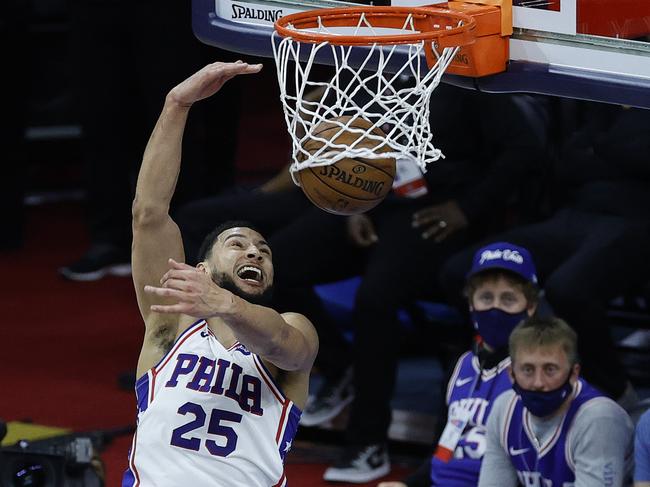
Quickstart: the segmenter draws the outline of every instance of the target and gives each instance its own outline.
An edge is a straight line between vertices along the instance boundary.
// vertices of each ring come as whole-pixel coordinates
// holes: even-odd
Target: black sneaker
[[[332,382],[325,381],[321,386],[315,396],[310,396],[301,416],[300,423],[303,426],[314,426],[322,424],[334,418],[353,400],[354,396],[352,380],[353,380],[353,373],[350,367],[337,382]]]
[[[331,467],[326,470],[323,477],[324,481],[331,481],[355,483],[364,483],[373,481],[387,475],[390,471],[390,462],[385,444],[372,444],[372,445],[349,447],[345,450],[338,461]]]
[[[107,275],[123,276],[127,276],[131,274],[130,256],[125,252],[111,245],[96,245],[91,247],[81,259],[68,266],[62,267],[58,271],[64,278],[76,281],[93,281],[98,280]]]

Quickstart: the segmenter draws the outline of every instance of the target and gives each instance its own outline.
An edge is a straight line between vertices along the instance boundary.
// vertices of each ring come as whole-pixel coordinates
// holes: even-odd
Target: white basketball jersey
[[[137,381],[138,423],[129,455],[129,466],[123,477],[123,487],[205,486],[218,487],[266,487],[286,485],[283,462],[295,436],[301,412],[282,392],[260,359],[238,342],[227,350],[215,337],[205,321],[201,319],[184,331],[161,361]]]

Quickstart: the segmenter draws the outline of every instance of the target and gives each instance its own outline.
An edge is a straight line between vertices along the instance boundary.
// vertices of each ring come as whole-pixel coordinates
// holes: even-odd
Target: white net
[[[433,144],[429,121],[430,96],[459,48],[450,46],[440,50],[429,40],[437,62],[430,69],[423,54],[425,41],[403,45],[388,45],[374,44],[362,47],[335,44],[331,42],[310,43],[279,36],[276,32],[272,42],[285,118],[292,141],[292,174],[305,168],[332,164],[345,158],[383,159],[389,157],[414,159],[424,171],[427,164],[445,156]],[[328,28],[319,20],[319,27],[309,31],[331,35],[333,39],[339,35],[383,35],[387,29],[373,27],[371,21],[361,12],[357,27],[339,28]],[[314,65],[323,59],[333,65],[334,73],[332,77],[323,81]],[[416,32],[411,15],[406,15],[401,32],[410,34]],[[337,126],[338,131],[326,130],[326,137],[318,135],[322,126]],[[347,133],[359,134],[351,138],[341,136]]]

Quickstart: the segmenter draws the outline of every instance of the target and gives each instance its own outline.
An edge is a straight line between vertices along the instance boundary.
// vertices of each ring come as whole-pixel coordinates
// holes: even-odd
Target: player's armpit
[[[178,335],[180,325],[178,320],[173,321],[168,318],[164,319],[156,316],[155,324],[146,324],[145,334],[138,362],[136,374],[136,378],[140,377],[153,367],[171,350]]]

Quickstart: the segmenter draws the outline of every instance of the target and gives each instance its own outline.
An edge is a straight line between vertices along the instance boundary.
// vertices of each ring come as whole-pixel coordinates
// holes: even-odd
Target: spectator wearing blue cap
[[[508,340],[511,332],[517,324],[535,313],[538,301],[538,294],[536,270],[530,253],[524,248],[505,242],[499,242],[482,247],[475,253],[472,267],[467,275],[466,288],[467,301],[473,324],[478,336],[474,349],[465,353],[459,358],[448,382],[446,397],[446,424],[442,427],[432,457],[404,482],[382,482],[378,487],[428,487],[435,486],[462,487],[475,487],[478,482],[481,464],[486,445],[486,424],[495,400],[499,395],[511,389],[511,381],[508,371],[510,364],[508,353]]]
[[[620,487],[628,484],[632,470],[633,424],[626,412],[617,404],[580,377],[580,366],[577,353],[577,334],[564,320],[553,317],[546,318],[532,317],[518,324],[509,337],[510,371],[514,390],[505,392],[495,400],[488,420],[484,459],[480,470],[479,487],[547,487],[552,486],[597,487]]]

